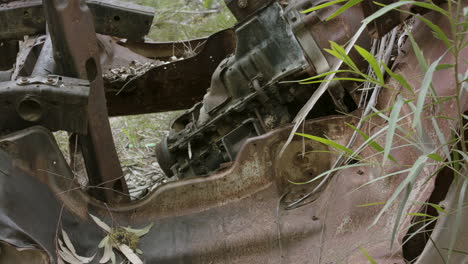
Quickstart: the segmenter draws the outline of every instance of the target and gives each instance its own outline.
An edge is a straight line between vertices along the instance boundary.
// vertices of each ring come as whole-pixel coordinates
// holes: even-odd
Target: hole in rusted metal
[[[27,121],[34,122],[35,122],[41,119],[43,113],[43,109],[41,103],[37,100],[33,98],[27,97],[20,101],[17,107],[17,111],[21,118]]]
[[[114,15],[114,19],[113,17],[114,21],[120,21],[120,16],[116,15],[115,17]]]
[[[97,66],[95,61],[94,58],[90,58],[86,61],[85,66],[87,74],[87,77],[90,82],[94,81],[97,75]]]

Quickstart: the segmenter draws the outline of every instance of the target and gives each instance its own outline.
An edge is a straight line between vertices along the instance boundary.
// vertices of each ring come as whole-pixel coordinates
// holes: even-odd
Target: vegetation
[[[332,42],[327,52],[338,58],[341,62],[328,73],[303,80],[299,83],[320,83],[320,87],[295,120],[297,128],[318,99],[326,90],[330,81],[337,80],[350,80],[372,85],[374,95],[380,89],[395,89],[387,84],[390,78],[407,90],[401,94],[390,108],[381,110],[374,108],[372,97],[368,102],[363,115],[357,127],[349,125],[355,132],[353,139],[345,146],[327,139],[309,135],[299,134],[312,140],[316,140],[342,153],[332,169],[309,181],[310,182],[320,180],[324,182],[338,171],[358,165],[382,167],[396,161],[390,154],[395,148],[395,140],[404,140],[408,146],[420,150],[420,155],[411,167],[405,167],[400,171],[381,176],[364,185],[369,185],[387,178],[404,175],[402,182],[387,201],[373,203],[365,206],[383,206],[375,220],[374,225],[378,222],[382,215],[395,205],[399,208],[391,239],[390,247],[395,242],[403,214],[410,203],[419,203],[435,208],[439,216],[418,213],[411,216],[424,216],[423,220],[413,225],[422,223],[422,227],[405,239],[404,243],[438,219],[450,215],[455,215],[455,223],[450,229],[451,237],[447,258],[441,256],[445,263],[451,263],[451,256],[455,253],[454,246],[461,223],[461,211],[465,207],[463,203],[468,184],[468,162],[466,134],[468,116],[464,115],[462,107],[462,95],[467,89],[466,83],[468,75],[454,74],[453,78],[456,85],[456,95],[448,97],[438,95],[432,86],[434,73],[439,70],[449,69],[458,74],[462,64],[467,62],[462,60],[461,52],[468,44],[465,38],[468,27],[468,8],[463,9],[462,1],[448,1],[447,11],[430,2],[401,1],[385,6],[373,15],[364,20],[362,29],[375,19],[393,9],[397,9],[406,4],[412,4],[442,14],[450,21],[451,31],[448,35],[432,21],[415,14],[411,14],[424,23],[433,31],[434,37],[442,41],[446,48],[446,54],[434,61],[428,62],[409,30],[406,31],[424,75],[420,87],[413,87],[400,75],[392,71],[384,60],[353,44],[362,31],[358,31],[348,46],[344,47]],[[442,167],[450,169],[455,175],[454,183],[461,185],[457,207],[444,209],[437,205],[410,200],[416,180],[424,169],[436,165],[440,167],[430,177],[435,177]],[[422,121],[424,110],[451,100],[455,103],[458,113],[456,117],[438,116],[424,117],[430,119],[437,134],[439,142],[431,147],[426,143]],[[377,115],[387,121],[386,125],[373,135],[367,135],[359,128],[372,117]],[[369,72],[361,72],[347,54],[353,47],[370,65]],[[459,125],[453,128],[452,136],[448,138],[440,133],[440,121],[449,119]],[[362,157],[362,150],[367,147],[371,147],[381,155],[382,159],[376,162],[375,156]],[[330,17],[334,17],[348,8],[360,2],[351,0]],[[452,55],[455,59],[455,64],[440,64],[443,57]],[[344,1],[338,0],[307,10],[308,12]],[[361,145],[356,147],[354,140],[356,136],[361,136],[365,142]],[[409,106],[413,111],[408,114],[401,111],[404,106]],[[376,263],[362,247],[362,251],[371,263]],[[342,73],[351,74],[352,77],[335,77]],[[346,65],[346,70],[339,70],[342,64]],[[412,120],[409,127],[407,123],[408,117]],[[376,142],[386,143],[382,146]],[[401,9],[400,12],[410,13]],[[357,160],[358,164],[350,163]]]

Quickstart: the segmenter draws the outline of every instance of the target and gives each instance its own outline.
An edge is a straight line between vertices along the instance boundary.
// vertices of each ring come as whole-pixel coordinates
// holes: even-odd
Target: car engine
[[[239,22],[235,28],[237,43],[235,52],[218,65],[203,100],[172,121],[170,134],[156,147],[156,156],[161,167],[167,176],[175,176],[180,179],[197,176],[206,176],[219,169],[227,166],[233,161],[247,139],[264,134],[291,122],[293,118],[319,85],[313,84],[309,85],[299,84],[295,81],[326,72],[334,62],[334,58],[322,52],[322,48],[328,47],[330,39],[342,45],[349,40],[359,23],[354,23],[364,17],[360,8],[353,9],[353,16],[349,16],[330,22],[325,21],[326,17],[337,9],[333,8],[318,12],[303,12],[311,7],[314,1],[291,1],[286,4],[275,1],[257,1],[254,10],[242,9],[241,1],[225,1]],[[329,90],[328,95],[323,97],[310,117],[317,117],[349,112],[355,109],[357,96],[353,84],[334,82]],[[359,41],[365,48],[369,37],[365,35]],[[360,60],[356,58],[358,65]]]

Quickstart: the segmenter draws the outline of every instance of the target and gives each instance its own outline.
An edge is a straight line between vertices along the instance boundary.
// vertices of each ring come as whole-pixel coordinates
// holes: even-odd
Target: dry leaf
[[[143,264],[142,260],[138,257],[134,251],[126,245],[124,244],[123,244],[118,245],[118,246],[120,250],[125,256],[132,264]]]
[[[95,216],[91,214],[89,214],[93,220],[94,220],[96,224],[104,230],[109,233],[111,232],[111,228],[105,223],[101,220]]]

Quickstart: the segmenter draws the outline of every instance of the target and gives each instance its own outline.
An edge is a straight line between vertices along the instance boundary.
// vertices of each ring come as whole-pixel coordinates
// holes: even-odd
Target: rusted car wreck
[[[359,101],[363,93],[354,82],[334,80],[312,109],[304,115],[309,99],[322,86],[295,82],[333,70],[338,60],[322,49],[330,47],[330,40],[342,45],[352,40],[365,49],[372,50],[375,42],[390,41],[389,63],[394,73],[401,74],[417,90],[425,76],[410,41],[397,35],[395,27],[411,19],[410,13],[423,15],[449,35],[450,25],[441,14],[408,1],[403,10],[382,14],[365,27],[365,31],[353,40],[364,19],[384,7],[371,1],[363,1],[332,19],[326,19],[342,6],[335,5],[309,12],[303,12],[330,1],[225,0],[227,5],[238,21],[237,25],[206,38],[173,43],[148,41],[144,38],[150,29],[154,13],[149,8],[108,0],[0,0],[0,263],[73,263],[59,253],[62,228],[80,256],[96,256],[81,263],[98,263],[103,253],[97,246],[106,234],[89,215],[94,215],[110,226],[130,226],[136,228],[155,224],[138,242],[139,259],[151,263],[368,263],[362,248],[378,263],[444,263],[450,251],[450,263],[467,263],[468,225],[466,173],[456,181],[452,171],[420,158],[422,150],[407,144],[403,137],[393,140],[392,161],[379,166],[368,166],[357,161],[324,180],[303,184],[335,166],[341,155],[327,145],[295,135],[284,150],[296,116],[302,114],[307,120],[299,125],[299,132],[328,139],[345,146],[351,141],[366,105]],[[168,111],[190,109],[171,123],[171,132],[156,148],[157,160],[167,176],[179,179],[158,187],[142,199],[131,201],[114,145],[108,117]],[[415,18],[410,28],[429,65],[441,57],[440,64],[449,65],[465,60],[459,67],[434,71],[431,87],[440,96],[458,96],[459,100],[446,100],[435,107],[424,108],[420,116],[423,138],[439,157],[448,158],[442,147],[441,136],[448,142],[453,129],[461,126],[457,114],[468,110],[466,86],[456,90],[455,69],[466,78],[468,50],[463,48],[458,59],[446,53],[443,39],[436,39],[428,25]],[[367,185],[372,180],[423,163],[407,197],[412,202],[400,214],[397,201],[374,223],[384,204],[359,206],[388,201],[409,175],[402,172]],[[81,188],[70,168],[74,160],[66,161],[51,132],[60,130],[70,132],[70,152],[83,157],[89,182],[88,188]],[[382,89],[375,97],[374,109],[387,109],[397,105],[400,97],[411,98],[402,84],[388,77],[386,83],[394,89]],[[381,133],[374,141],[384,146],[386,132],[378,132],[391,121],[375,114],[359,128],[370,135]],[[136,63],[150,66],[126,79],[114,78],[110,70]],[[423,218],[456,208],[461,202],[463,213],[448,214],[425,226],[412,224]],[[368,146],[359,154],[379,163],[383,160],[380,152]],[[410,105],[403,104],[400,113],[408,119],[405,128],[414,132]],[[370,66],[357,52],[351,51],[350,56],[360,70]],[[390,242],[398,214],[401,218],[393,247]],[[355,149],[367,140],[358,136],[349,148]],[[187,44],[198,47],[191,55],[183,54]],[[456,240],[448,229],[458,224]],[[184,59],[165,63],[173,55]],[[438,1],[442,9],[448,10],[446,1]],[[119,253],[118,263],[129,260]],[[428,208],[424,203],[440,206]],[[380,1],[388,5],[394,1]]]

